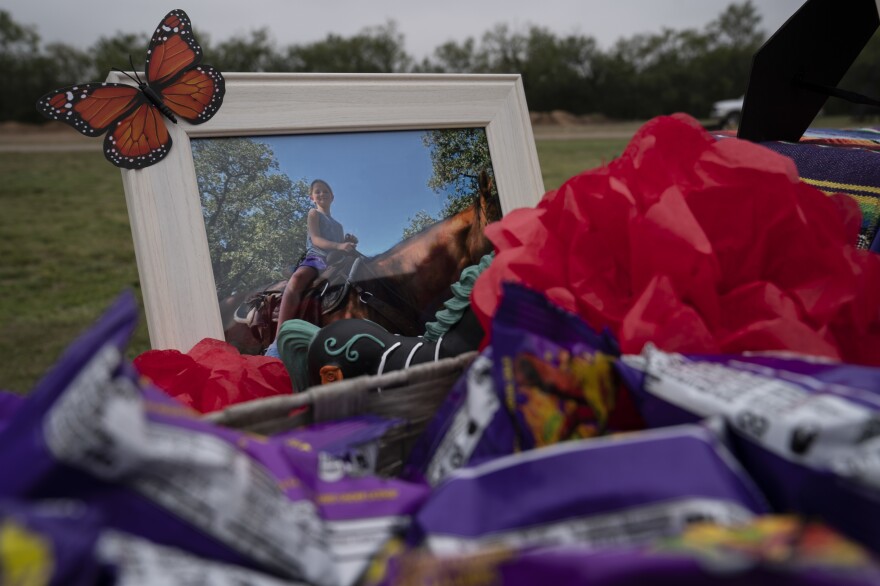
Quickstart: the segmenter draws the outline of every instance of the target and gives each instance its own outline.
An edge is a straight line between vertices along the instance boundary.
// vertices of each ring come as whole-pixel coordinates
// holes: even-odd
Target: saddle
[[[349,297],[350,293],[356,293],[360,303],[368,307],[376,314],[382,317],[402,335],[417,335],[422,332],[412,324],[412,320],[402,313],[401,308],[408,308],[406,301],[398,297],[394,299],[395,305],[384,301],[383,297],[397,297],[392,291],[386,289],[380,292],[381,286],[377,287],[378,279],[369,270],[363,262],[364,257],[360,255],[347,255],[343,253],[333,252],[328,255],[328,267],[319,277],[313,289],[319,300],[320,314],[328,314],[338,309]],[[309,321],[308,315],[301,318]]]
[[[262,348],[266,348],[274,340],[283,290],[264,290],[253,295],[240,304],[233,315],[234,322],[246,324],[255,339],[259,341]]]
[[[395,303],[398,307],[383,300],[371,291],[371,281],[375,282],[376,278],[363,268],[363,256],[333,251],[329,254],[327,260],[328,266],[317,278],[314,284],[304,295],[297,318],[318,324],[321,316],[338,310],[352,293],[356,293],[359,301],[388,322],[402,335],[413,336],[421,334],[421,329],[401,312],[401,306],[406,306],[405,301],[398,298]],[[267,289],[254,294],[238,307],[234,315],[235,321],[247,325],[255,339],[259,341],[263,348],[267,347],[274,341],[284,287],[280,289]]]
[[[320,300],[320,314],[327,314],[337,309],[348,296],[352,282],[356,282],[356,274],[363,258],[361,255],[345,254],[337,251],[333,251],[327,255],[327,267],[317,278],[312,288]]]
[[[351,286],[351,281],[363,257],[332,252],[328,257],[328,267],[319,275],[314,284],[305,294],[304,304],[311,305],[316,297],[320,306],[319,314],[326,314],[336,310],[347,297]],[[234,317],[235,322],[247,325],[255,339],[257,339],[264,348],[271,344],[275,336],[283,292],[283,288],[266,289],[251,296],[235,310]]]

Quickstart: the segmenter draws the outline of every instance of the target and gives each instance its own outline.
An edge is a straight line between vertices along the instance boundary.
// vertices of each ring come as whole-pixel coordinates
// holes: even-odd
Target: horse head
[[[492,243],[485,237],[484,228],[501,217],[501,205],[490,174],[484,168],[476,178],[476,188],[469,205],[460,211],[427,227],[397,244],[387,251],[362,262],[357,275],[352,281],[361,284],[363,290],[352,296],[342,312],[335,316],[327,316],[322,320],[325,325],[335,319],[358,317],[372,319],[396,334],[415,335],[424,332],[425,324],[451,295],[451,285],[458,280],[464,269],[478,264],[483,257],[492,251]]]
[[[502,216],[502,212],[500,200],[494,185],[494,180],[484,168],[479,174],[477,180],[478,187],[474,203],[474,219],[467,237],[466,246],[471,264],[476,264],[482,256],[492,251],[492,243],[485,237],[484,228],[490,223],[500,220]]]

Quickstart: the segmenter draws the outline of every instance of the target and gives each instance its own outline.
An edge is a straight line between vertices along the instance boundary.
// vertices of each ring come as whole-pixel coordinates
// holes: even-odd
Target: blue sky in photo
[[[423,130],[409,131],[372,132],[251,137],[256,141],[268,144],[273,149],[281,171],[294,181],[303,179],[308,183],[317,178],[324,179],[332,188],[335,198],[331,208],[331,215],[342,224],[346,231],[357,236],[359,240],[358,250],[367,255],[374,255],[386,250],[401,240],[403,230],[418,211],[423,210],[434,216],[441,210],[447,193],[436,193],[426,185],[432,171],[429,149],[422,144]]]

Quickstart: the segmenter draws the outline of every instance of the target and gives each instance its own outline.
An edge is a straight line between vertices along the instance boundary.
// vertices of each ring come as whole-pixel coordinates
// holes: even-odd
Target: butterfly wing
[[[193,34],[190,20],[184,11],[178,9],[170,12],[160,23],[150,40],[146,68],[147,83],[158,92],[164,103],[175,114],[193,124],[199,124],[211,118],[220,107],[225,91],[225,82],[219,71],[208,65],[199,65],[202,58],[202,50]]]
[[[37,101],[37,110],[50,119],[65,122],[86,136],[98,136],[103,133],[115,123],[138,106],[147,102],[146,98],[137,87],[122,84],[108,83],[89,83],[70,86],[48,93]]]
[[[37,102],[37,109],[50,119],[63,121],[87,136],[97,136],[109,130],[104,142],[104,154],[116,166],[131,169],[138,169],[152,165],[166,157],[172,142],[159,108],[167,107],[174,113],[194,124],[204,122],[212,117],[220,106],[225,92],[225,82],[220,72],[208,65],[199,65],[203,53],[193,35],[190,19],[183,10],[172,10],[162,20],[151,38],[146,61],[146,75],[149,97],[139,88],[122,84],[104,83],[81,84],[60,89],[45,95]]]
[[[200,124],[210,119],[220,107],[225,93],[225,82],[223,76],[216,69],[209,65],[200,65],[183,73],[180,77],[160,89],[160,94],[165,104],[178,116],[193,124]]]
[[[168,154],[172,141],[167,128],[158,109],[149,102],[145,102],[121,120],[105,137],[104,148],[105,157],[116,166],[129,169],[139,169],[152,165],[161,160]]]
[[[159,24],[149,43],[146,65],[146,71],[147,83],[154,87],[160,87],[172,80],[184,71],[198,64],[202,57],[202,51],[193,34],[190,19],[183,10],[177,9],[168,13]]]

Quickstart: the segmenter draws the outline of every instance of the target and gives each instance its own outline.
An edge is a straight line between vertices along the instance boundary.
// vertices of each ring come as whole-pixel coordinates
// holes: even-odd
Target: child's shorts
[[[319,273],[323,271],[327,266],[325,261],[322,257],[314,255],[307,255],[304,259],[297,267],[306,266],[316,269]]]

